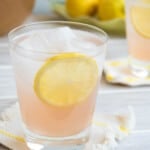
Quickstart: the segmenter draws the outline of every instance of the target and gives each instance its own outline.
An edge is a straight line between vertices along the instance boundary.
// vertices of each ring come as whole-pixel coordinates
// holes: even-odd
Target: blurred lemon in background
[[[66,0],[66,7],[68,14],[72,17],[88,16],[90,16],[96,13],[98,5],[99,5],[99,0]]]
[[[99,5],[97,14],[99,19],[102,20],[108,20],[116,18],[123,18],[125,14],[124,7],[125,7],[124,0],[99,0]]]
[[[74,17],[86,16],[90,16],[94,15],[98,17],[99,20],[109,20],[117,18],[124,18],[125,14],[125,4],[124,0],[66,0],[66,8],[67,12],[69,15],[70,16],[76,18]],[[143,0],[146,1],[150,1],[148,0]]]

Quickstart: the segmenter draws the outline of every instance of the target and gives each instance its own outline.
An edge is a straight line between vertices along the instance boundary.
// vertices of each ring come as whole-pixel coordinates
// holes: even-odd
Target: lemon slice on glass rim
[[[34,91],[41,101],[45,102],[51,105],[63,107],[74,105],[81,102],[85,101],[91,93],[95,90],[98,80],[98,67],[95,60],[91,57],[84,55],[76,53],[62,53],[64,54],[59,54],[49,58],[36,74],[34,82]]]
[[[144,37],[146,38],[150,38],[150,4],[149,2],[148,6],[145,4],[141,4],[140,6],[140,4],[132,6],[131,9],[131,20],[134,27],[137,33],[138,33]]]

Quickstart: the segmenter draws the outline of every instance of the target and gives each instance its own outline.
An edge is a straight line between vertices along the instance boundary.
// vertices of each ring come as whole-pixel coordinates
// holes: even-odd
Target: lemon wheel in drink
[[[95,60],[91,57],[84,55],[76,53],[66,53],[62,54],[59,54],[52,57],[47,60],[44,65],[40,68],[35,77],[34,84],[34,89],[36,94],[39,98],[40,100],[49,104],[61,107],[70,106],[74,105],[81,102],[85,101],[94,90],[96,87],[98,80],[98,67]]]
[[[134,27],[137,33],[141,35],[146,38],[150,38],[150,7],[145,5],[145,6],[136,5],[132,7],[131,8],[131,20]]]

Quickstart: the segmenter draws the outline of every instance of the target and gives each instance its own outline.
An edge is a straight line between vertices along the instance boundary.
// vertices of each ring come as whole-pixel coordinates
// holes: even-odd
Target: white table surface
[[[149,150],[150,148],[150,93],[150,87],[148,86],[136,87],[131,87],[118,85],[114,85],[108,84],[103,78],[101,84],[101,88],[99,91],[99,95],[97,101],[96,107],[96,111],[107,112],[112,111],[110,112],[115,111],[121,108],[126,108],[130,105],[133,106],[136,116],[137,121],[135,131],[126,139],[122,142],[120,144],[118,148],[118,150]],[[16,89],[15,84],[12,67],[9,54],[7,37],[1,37],[0,40],[0,112],[15,102],[17,99]],[[115,38],[110,38],[107,54],[107,59],[109,59],[128,56],[127,55],[127,43],[125,38],[117,37]],[[0,150],[4,150],[6,149],[1,146],[0,145]],[[36,19],[34,17],[33,21],[38,20]],[[42,17],[42,21],[46,19]]]

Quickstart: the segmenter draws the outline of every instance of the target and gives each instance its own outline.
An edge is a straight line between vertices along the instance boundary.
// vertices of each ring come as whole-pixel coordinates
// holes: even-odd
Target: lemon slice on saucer
[[[98,67],[94,59],[88,56],[76,53],[66,53],[62,54],[59,54],[48,59],[45,63],[36,74],[34,82],[34,89],[36,94],[42,101],[52,105],[63,107],[68,106],[75,105],[73,104],[79,103],[86,100],[88,96],[89,96],[96,86],[98,81]]]
[[[131,17],[132,23],[137,33],[138,33],[144,37],[149,38],[150,38],[150,7],[146,6],[146,3],[145,6],[141,6],[137,5],[132,7],[131,10]]]

